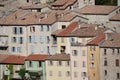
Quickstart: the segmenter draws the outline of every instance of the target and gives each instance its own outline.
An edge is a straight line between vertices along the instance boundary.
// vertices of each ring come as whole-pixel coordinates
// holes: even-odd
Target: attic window
[[[66,25],[62,25],[62,29],[65,29],[66,27]]]
[[[27,18],[23,18],[20,20],[25,20]]]

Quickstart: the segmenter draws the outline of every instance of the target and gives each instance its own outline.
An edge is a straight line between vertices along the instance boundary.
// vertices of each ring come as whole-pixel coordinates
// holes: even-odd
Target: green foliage
[[[25,77],[26,69],[22,67],[18,73],[22,79]]]
[[[94,2],[98,5],[117,5],[117,0],[97,0]]]
[[[5,75],[3,71],[3,76],[2,80],[8,80],[8,75]]]

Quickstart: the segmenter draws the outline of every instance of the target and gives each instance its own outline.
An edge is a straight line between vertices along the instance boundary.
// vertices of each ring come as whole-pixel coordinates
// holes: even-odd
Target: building
[[[78,14],[79,12],[79,16],[80,15],[90,20],[89,21],[88,23],[92,23],[96,24],[105,25],[105,26],[109,23],[109,19],[119,13],[120,11],[119,12],[120,7],[118,6],[110,6],[96,5],[88,5],[76,11]]]
[[[120,31],[120,13],[117,14],[111,18],[110,17],[110,22],[108,26],[110,26],[108,27],[119,33]]]
[[[102,80],[100,76],[100,49],[99,45],[102,44],[102,43],[105,39],[105,33],[101,34],[92,39],[87,45],[87,62],[88,68],[87,66],[88,70],[88,79],[91,80]]]
[[[19,79],[22,77],[17,73],[21,70],[20,69],[24,67],[25,56],[12,55],[4,54],[0,54],[0,59],[1,57],[0,64],[1,68],[0,72],[1,70],[0,79],[4,78],[3,77],[3,75],[8,75],[10,77],[8,78]],[[4,73],[5,74],[3,74],[3,73]]]
[[[46,80],[46,76],[45,65],[45,60],[49,55],[42,54],[44,55],[38,54],[33,54],[29,55],[27,58],[26,56],[25,64],[26,72],[27,70],[28,74],[31,78],[36,78],[37,80],[37,78],[41,80]],[[37,75],[34,75],[35,74]],[[34,77],[34,76],[35,76],[36,77]]]
[[[118,33],[107,33],[106,36],[105,40],[100,46],[100,77],[101,79],[99,80],[106,80],[104,79],[115,80],[119,80],[120,78],[120,68],[119,70],[120,66],[119,63],[120,65],[120,43],[119,45],[120,38],[120,34]]]
[[[56,55],[52,55],[47,58],[45,62],[46,68],[46,80],[64,80],[62,79],[66,80],[70,80],[71,76],[70,78],[71,75],[70,70],[70,55],[68,54],[54,54]]]
[[[72,71],[71,75],[72,74],[71,76],[72,80],[80,80],[78,79],[85,80],[89,80],[88,68],[88,64],[86,63],[88,63],[87,58],[88,57],[87,50],[87,44],[90,40],[91,41],[92,38],[96,37],[96,36],[101,34],[102,33],[106,30],[106,28],[100,27],[96,26],[98,25],[92,24],[88,24],[84,23],[80,26],[78,25],[79,27],[75,30],[68,34],[68,37],[72,38],[71,39],[71,43],[70,41],[71,45],[71,49],[70,47],[72,54],[70,54],[71,58],[71,73]]]
[[[117,1],[117,5],[120,6],[120,1],[118,0]]]

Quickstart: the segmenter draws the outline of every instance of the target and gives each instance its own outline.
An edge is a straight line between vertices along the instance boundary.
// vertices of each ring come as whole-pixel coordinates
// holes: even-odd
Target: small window
[[[119,67],[119,59],[116,59],[116,67]]]
[[[74,67],[77,67],[77,61],[74,61]]]
[[[107,76],[107,70],[103,71],[105,72],[105,76]]]
[[[77,50],[73,50],[72,52],[74,57],[75,56],[77,55]]]
[[[61,66],[62,65],[62,61],[58,61],[58,65]]]
[[[94,63],[92,61],[91,66],[91,68],[94,68]]]
[[[71,76],[70,75],[70,71],[67,71],[66,74],[67,77]]]
[[[47,31],[50,31],[50,28],[48,24],[47,27]]]
[[[70,61],[66,61],[66,65],[69,66],[70,66]]]
[[[43,25],[41,25],[41,31],[43,31]]]
[[[61,43],[64,43],[64,38],[61,38]]]
[[[85,72],[80,73],[82,74],[82,77],[87,77],[87,73]]]
[[[120,79],[120,73],[117,73],[117,79]]]
[[[42,66],[42,62],[40,60],[39,62],[39,67],[41,67]]]
[[[66,25],[62,25],[62,29],[65,29],[66,27]]]
[[[32,67],[32,61],[29,61],[29,67]]]
[[[51,66],[53,65],[53,61],[51,59],[49,62],[50,67]]]
[[[104,55],[108,54],[107,53],[107,49],[104,49]]]
[[[82,50],[82,56],[85,56],[85,50]]]
[[[23,30],[21,26],[20,29],[20,34],[23,34]]]
[[[15,47],[12,47],[12,52],[15,52]]]
[[[87,62],[83,61],[83,67],[86,67],[86,63]]]
[[[108,64],[106,58],[104,61],[104,66],[107,66]]]
[[[112,49],[113,53],[115,53],[115,49]]]
[[[94,60],[94,54],[91,54],[90,57],[91,60]]]
[[[15,36],[14,38],[13,36],[12,41],[12,42],[16,42],[17,41]]]

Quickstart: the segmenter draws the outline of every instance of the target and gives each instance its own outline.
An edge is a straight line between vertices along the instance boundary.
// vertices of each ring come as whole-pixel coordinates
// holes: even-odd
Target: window
[[[64,43],[64,38],[61,38],[61,43]]]
[[[29,61],[29,67],[32,67],[32,61]]]
[[[86,63],[87,62],[83,61],[83,67],[86,67]]]
[[[91,54],[90,57],[91,60],[94,60],[94,54]]]
[[[107,66],[108,64],[106,58],[104,61],[104,66]]]
[[[23,34],[23,30],[21,26],[20,29],[20,34]]]
[[[82,72],[81,75],[83,77],[87,77],[87,73],[86,72]]]
[[[65,53],[66,46],[65,48],[65,46],[61,46],[61,53]]]
[[[50,49],[48,45],[47,47],[47,53],[49,54],[50,53]]]
[[[74,72],[74,76],[75,78],[78,77],[78,73],[76,72]]]
[[[58,61],[58,65],[61,66],[62,65],[62,61]]]
[[[61,71],[58,72],[58,73],[59,78],[60,77],[62,76]]]
[[[49,76],[53,76],[53,72],[51,71],[49,71]]]
[[[17,28],[15,26],[13,29],[13,33],[16,34],[17,34]]]
[[[41,31],[43,31],[43,25],[41,25]]]
[[[117,53],[120,53],[119,49],[117,49]]]
[[[17,42],[16,37],[12,37],[12,42],[16,42],[16,40]]]
[[[120,73],[117,73],[117,79],[120,79]]]
[[[70,66],[70,61],[66,61],[66,65],[69,66]]]
[[[12,47],[12,52],[15,52],[15,47]]]
[[[94,68],[94,63],[92,61],[91,66],[91,68]]]
[[[107,49],[104,49],[104,55],[106,55],[107,51]]]
[[[23,52],[21,50],[21,47],[17,47],[17,51],[19,52]]]
[[[47,43],[49,43],[50,39],[48,35],[47,38]]]
[[[67,71],[66,74],[67,77],[71,76],[70,75],[70,71]]]
[[[66,25],[62,25],[62,29],[65,29],[66,27]]]
[[[113,53],[115,53],[115,49],[111,49],[113,50]]]
[[[107,75],[107,70],[104,71],[105,75],[106,77]]]
[[[74,61],[74,67],[77,67],[77,61]]]
[[[35,49],[33,45],[30,46],[31,50],[30,48],[32,54],[33,53],[35,52]]]
[[[77,55],[77,50],[73,50],[72,52],[74,57],[75,56]]]
[[[23,37],[20,37],[20,42],[18,43],[23,44]]]
[[[119,59],[116,59],[116,67],[120,66],[119,65]]]
[[[42,65],[41,63],[43,62],[39,61],[39,67],[43,66]]]
[[[50,67],[51,66],[53,65],[53,61],[50,60],[49,63]]]
[[[48,24],[47,27],[47,31],[50,31],[50,28]]]
[[[30,32],[35,32],[35,27],[33,26],[31,27],[30,28]]]
[[[32,40],[31,36],[29,36],[29,37],[29,41],[31,44]]]

